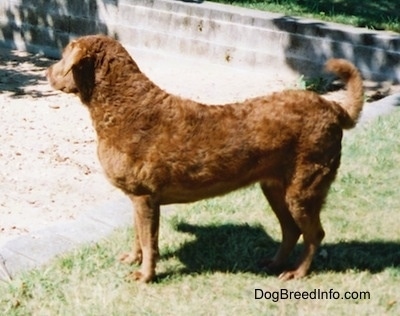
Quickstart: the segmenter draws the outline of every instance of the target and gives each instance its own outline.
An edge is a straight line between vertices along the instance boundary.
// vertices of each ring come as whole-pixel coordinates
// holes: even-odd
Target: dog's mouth
[[[70,83],[71,79],[67,77],[69,76],[64,76],[58,75],[54,70],[52,65],[51,67],[50,67],[46,70],[45,75],[49,83],[53,89],[61,91],[65,93],[75,93],[75,94],[79,92],[76,86]]]

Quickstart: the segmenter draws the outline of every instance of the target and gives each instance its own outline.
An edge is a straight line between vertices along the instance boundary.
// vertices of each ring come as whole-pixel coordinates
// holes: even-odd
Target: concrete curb
[[[365,104],[358,124],[362,125],[370,122],[378,117],[385,116],[383,115],[388,115],[397,108],[400,108],[400,93],[396,93],[377,101]]]
[[[77,248],[82,245],[97,241],[112,233],[115,229],[133,224],[132,206],[128,198],[115,201],[109,202],[83,214],[75,220],[61,222],[49,227],[14,239],[5,243],[0,249],[0,280],[9,281],[14,276],[21,272],[35,268],[47,263],[56,256],[67,252]]]

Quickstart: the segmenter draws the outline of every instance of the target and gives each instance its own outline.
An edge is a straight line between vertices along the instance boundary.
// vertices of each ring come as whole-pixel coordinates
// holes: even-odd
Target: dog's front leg
[[[155,275],[155,269],[159,254],[158,247],[158,236],[159,226],[160,208],[159,204],[154,201],[151,196],[130,196],[135,209],[135,219],[136,237],[134,243],[134,252],[133,256],[137,258],[141,256],[142,265],[140,270],[132,273],[129,277],[140,282],[148,282],[152,280]]]
[[[121,254],[118,258],[122,263],[129,264],[141,264],[143,255],[142,256],[142,251],[140,239],[140,224],[139,226],[140,219],[138,215],[138,213],[135,209],[135,204],[133,200],[132,201],[134,205],[133,210],[133,216],[134,236],[134,240],[132,250],[132,252],[125,252]]]

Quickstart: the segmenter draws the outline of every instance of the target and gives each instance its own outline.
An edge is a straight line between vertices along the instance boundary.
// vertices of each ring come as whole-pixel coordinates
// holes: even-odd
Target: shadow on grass
[[[261,226],[239,225],[230,224],[217,226],[201,226],[181,223],[175,228],[179,231],[192,234],[196,236],[195,240],[185,244],[175,252],[162,255],[163,260],[176,256],[185,266],[181,274],[213,272],[267,274],[258,263],[263,259],[272,257],[277,249],[280,243],[273,240]],[[341,242],[334,244],[323,244],[321,247],[328,256],[317,255],[313,262],[312,271],[317,272],[345,272],[349,270],[366,271],[373,273],[378,273],[389,267],[395,267],[400,268],[400,243],[392,242],[362,242],[355,241],[351,242]],[[288,262],[289,267],[293,265],[303,246],[298,244]],[[161,275],[160,278],[167,277]]]
[[[352,241],[348,242],[341,242],[334,244],[323,244],[320,248],[326,250],[328,257],[326,258],[316,257],[313,264],[313,271],[318,272],[330,271],[339,272],[344,272],[348,270],[365,271],[372,273],[378,273],[387,268],[395,267],[400,269],[400,243],[383,241],[369,241],[365,242],[357,241]]]
[[[197,237],[194,241],[186,243],[174,253],[166,254],[166,257],[173,256],[178,257],[181,262],[185,265],[186,269],[183,273],[199,272],[206,271],[212,272],[217,271],[238,273],[239,272],[264,273],[257,263],[266,257],[272,257],[278,245],[271,237],[266,234],[264,229],[260,226],[238,225],[229,224],[216,226],[200,226],[181,223],[175,228],[179,231],[192,234]]]

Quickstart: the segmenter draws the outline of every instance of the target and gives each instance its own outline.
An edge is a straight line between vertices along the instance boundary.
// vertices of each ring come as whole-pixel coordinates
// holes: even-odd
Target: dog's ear
[[[65,77],[71,70],[73,66],[79,63],[79,61],[83,59],[87,54],[87,50],[79,44],[81,43],[74,41],[76,42],[71,42],[67,47],[63,54],[63,58],[64,62],[62,73]]]

